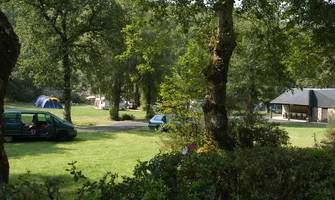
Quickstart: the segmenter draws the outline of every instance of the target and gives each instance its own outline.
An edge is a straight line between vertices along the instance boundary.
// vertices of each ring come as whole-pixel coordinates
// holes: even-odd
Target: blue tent
[[[62,109],[63,109],[63,108],[59,99],[54,97],[42,95],[41,96],[37,98],[36,103],[35,101],[34,106],[44,108],[45,108]]]

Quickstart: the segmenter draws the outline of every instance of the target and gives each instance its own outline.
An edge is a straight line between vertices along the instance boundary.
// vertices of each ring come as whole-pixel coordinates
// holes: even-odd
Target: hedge
[[[239,200],[284,200],[288,199],[301,200],[320,200],[335,199],[335,150],[331,148],[316,149],[306,148],[259,147],[248,149],[238,149],[232,152],[221,153],[213,152],[192,152],[188,154],[175,153],[159,154],[149,161],[139,163],[135,168],[133,177],[123,177],[121,181],[117,181],[117,174],[108,173],[102,180],[92,182],[77,170],[74,162],[69,170],[74,177],[75,181],[84,181],[82,187],[78,188],[77,199],[129,199],[133,200],[148,199],[158,200],[162,199],[185,200],[210,199]],[[26,195],[19,192],[19,186],[8,185],[2,188],[1,194],[6,196],[0,196],[1,199],[18,199]],[[38,197],[45,195],[44,199],[56,199],[62,196],[59,192],[60,184],[49,184],[48,191],[54,191],[54,193],[38,191]],[[50,188],[51,186],[57,189]]]

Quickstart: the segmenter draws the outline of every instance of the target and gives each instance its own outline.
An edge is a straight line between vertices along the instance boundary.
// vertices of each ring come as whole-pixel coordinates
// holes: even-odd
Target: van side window
[[[38,114],[38,121],[41,122],[46,122],[47,120],[46,119],[46,115],[44,114]]]
[[[45,120],[47,124],[52,124],[53,122],[53,118],[49,115],[45,115]]]
[[[5,117],[6,123],[20,123],[19,118],[19,114],[17,113],[6,113],[4,117]]]
[[[22,123],[28,126],[30,126],[34,125],[34,114],[30,113],[23,113],[21,114],[22,122]]]

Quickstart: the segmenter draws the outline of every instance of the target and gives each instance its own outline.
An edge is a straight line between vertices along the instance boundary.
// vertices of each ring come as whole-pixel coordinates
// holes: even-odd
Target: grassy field
[[[109,111],[107,110],[94,109],[93,105],[82,104],[73,106],[71,108],[71,114],[74,125],[79,126],[91,126],[108,125],[114,123],[109,118]],[[49,111],[62,119],[62,115],[63,109],[45,109],[34,107],[32,103],[5,103],[5,111],[12,110],[36,110]],[[129,114],[134,115],[136,120],[144,120],[146,112],[139,110],[130,110],[128,111],[120,111],[120,117],[123,114]]]
[[[50,177],[61,177],[65,182],[65,193],[69,194],[75,190],[71,175],[65,170],[71,167],[67,164],[77,160],[76,167],[92,180],[99,180],[108,172],[117,173],[121,176],[131,176],[134,168],[138,160],[142,161],[146,161],[150,159],[159,152],[159,133],[150,131],[147,127],[142,127],[144,128],[123,132],[92,132],[78,133],[78,135],[73,141],[67,142],[39,141],[31,141],[6,143],[5,146],[9,159],[10,167],[10,180],[13,182],[17,181],[20,176],[29,174],[30,179],[38,178],[39,180]],[[109,115],[108,110],[95,110],[92,105],[80,105],[72,107],[72,118],[76,126],[89,126],[109,125],[115,123],[108,118]],[[43,109],[34,107],[32,104],[18,103],[7,103],[4,110],[41,110],[48,111],[62,118],[62,110],[56,109]],[[145,111],[121,111],[120,114],[126,113],[134,115],[138,121],[144,119]]]
[[[326,139],[326,126],[318,125],[311,125],[295,124],[291,124],[283,123],[279,126],[287,131],[288,131],[289,135],[291,139],[290,140],[292,146],[305,147],[313,147],[315,143],[315,139],[318,143],[319,142],[323,140]]]
[[[5,148],[9,157],[10,169],[10,180],[14,181],[22,175],[29,173],[32,178],[37,177],[41,178],[54,177],[60,177],[66,181],[64,188],[68,188],[69,192],[74,189],[72,178],[69,173],[65,170],[69,168],[68,162],[77,161],[76,167],[92,180],[100,180],[104,174],[109,171],[121,175],[131,176],[134,168],[138,160],[143,161],[147,161],[159,152],[158,139],[158,133],[149,131],[145,128],[123,132],[110,132],[80,133],[73,141],[67,142],[37,141],[16,142],[6,143]]]

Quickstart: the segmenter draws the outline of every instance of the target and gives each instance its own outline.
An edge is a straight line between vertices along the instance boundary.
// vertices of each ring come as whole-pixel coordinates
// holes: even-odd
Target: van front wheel
[[[70,139],[70,138],[69,134],[65,131],[62,131],[58,133],[57,140],[60,141],[69,141]]]

